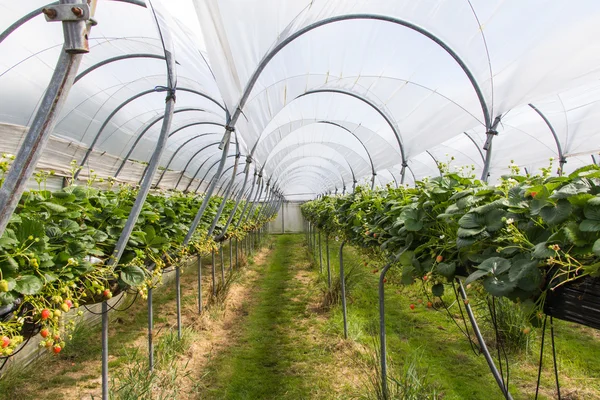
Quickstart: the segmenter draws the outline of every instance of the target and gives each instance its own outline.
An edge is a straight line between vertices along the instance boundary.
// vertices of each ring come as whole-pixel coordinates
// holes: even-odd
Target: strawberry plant
[[[110,267],[107,262],[115,247],[137,195],[137,189],[126,185],[115,186],[112,180],[107,191],[90,186],[98,179],[90,179],[87,186],[72,185],[56,191],[46,191],[44,181],[47,174],[38,174],[40,189],[25,192],[0,241],[0,338],[8,337],[8,344],[0,349],[0,355],[7,356],[27,337],[41,331],[46,339],[42,344],[57,353],[65,346],[62,341],[48,338],[49,332],[59,332],[67,327],[61,321],[62,314],[82,304],[107,300],[124,289],[133,288],[144,296],[148,288],[160,280],[163,268],[168,265],[175,265],[190,254],[206,254],[218,246],[206,233],[222,200],[213,196],[188,247],[181,246],[202,201],[201,196],[179,192],[156,191],[149,194],[119,264]],[[267,222],[263,216],[259,222],[260,207],[255,207],[254,212],[245,223],[236,228],[243,204],[236,212],[227,236],[240,239]],[[215,233],[219,233],[227,220],[235,202],[228,199]],[[3,161],[8,164],[10,156]]]
[[[547,291],[587,275],[600,276],[600,167],[592,165],[580,169],[567,176],[551,177],[548,168],[538,175],[520,175],[516,167],[496,185],[490,185],[461,173],[446,171],[441,176],[417,182],[414,188],[402,187],[371,190],[360,186],[354,193],[343,196],[325,196],[302,206],[303,217],[323,231],[344,237],[357,247],[387,258],[395,256],[402,271],[402,282],[408,284],[418,280],[426,281],[434,296],[442,296],[445,282],[460,277],[467,283],[480,282],[487,293],[523,302],[534,301],[541,307]]]

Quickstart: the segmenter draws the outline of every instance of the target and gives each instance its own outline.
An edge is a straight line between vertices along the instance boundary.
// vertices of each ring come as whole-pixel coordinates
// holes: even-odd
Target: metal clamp
[[[231,137],[231,133],[233,132],[233,128],[229,129],[229,127],[226,127],[226,130],[224,134],[223,138],[218,147],[220,149],[218,150],[223,150],[225,143],[229,142]]]
[[[41,10],[47,22],[65,22],[70,21],[74,22],[81,21],[86,21],[90,19],[90,6],[86,3],[79,4],[59,4],[47,7]]]
[[[89,53],[88,31],[89,29],[88,23],[91,27],[97,23],[91,19],[91,13],[90,6],[86,3],[76,3],[72,0],[61,0],[60,4],[50,6],[42,9],[42,12],[48,22],[63,22],[64,44],[64,49],[66,53],[74,54]]]

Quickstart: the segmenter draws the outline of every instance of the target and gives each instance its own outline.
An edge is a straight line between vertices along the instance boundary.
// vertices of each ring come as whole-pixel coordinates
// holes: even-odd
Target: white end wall
[[[271,233],[299,233],[304,232],[304,224],[300,209],[301,202],[287,202],[282,204],[278,212],[276,219],[269,224],[269,229]]]

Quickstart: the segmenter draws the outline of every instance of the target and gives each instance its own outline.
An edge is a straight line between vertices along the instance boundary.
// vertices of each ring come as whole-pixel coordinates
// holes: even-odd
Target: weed
[[[323,289],[322,287],[323,297],[321,307],[326,310],[328,310],[332,307],[341,303],[342,293],[341,280],[338,274],[334,274],[333,269],[331,274],[333,274],[331,287],[328,287],[326,277],[322,275]],[[346,298],[348,299],[353,290],[361,281],[365,275],[365,274],[360,268],[359,264],[355,262],[350,263],[346,262],[344,274],[345,282],[345,288]]]

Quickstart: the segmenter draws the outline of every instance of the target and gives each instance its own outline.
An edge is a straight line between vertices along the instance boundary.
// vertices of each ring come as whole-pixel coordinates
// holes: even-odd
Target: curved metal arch
[[[92,142],[88,148],[84,156],[79,165],[84,166],[94,149],[97,143],[100,138],[102,133],[108,124],[117,113],[127,105],[137,99],[146,95],[153,93],[161,93],[157,92],[156,88],[152,88],[138,93],[130,97],[117,106],[107,117],[102,124]],[[192,93],[208,99],[214,102],[215,100],[211,98],[207,95],[194,89],[182,87],[178,87],[176,91],[180,91]],[[80,170],[75,175],[75,180],[78,177]]]
[[[310,90],[296,97],[296,99],[307,95],[325,93],[341,94],[352,97],[368,105],[378,113],[386,122],[393,132],[398,144],[403,164],[407,161],[399,128],[391,116],[367,97],[355,92],[343,89],[333,88],[324,88],[320,89],[316,89]]]
[[[330,187],[335,187],[335,183],[326,176],[315,171],[295,171],[286,177],[286,179],[278,184],[282,187],[283,192],[286,185],[299,179],[313,178],[308,182],[315,182],[319,184],[323,190],[327,190]],[[317,177],[319,179],[313,179]]]
[[[246,170],[242,170],[244,171],[237,172],[233,180],[235,186],[234,186],[232,190],[232,194],[231,198],[235,198],[238,193],[236,192],[241,182],[239,182],[235,183],[235,181],[240,175],[244,175]],[[220,191],[227,185],[224,185],[220,187],[218,193],[217,191],[217,196],[221,196]],[[234,164],[227,169],[227,171],[228,171],[234,167]],[[221,180],[224,175],[225,174],[221,174]],[[228,184],[230,184],[230,181],[228,181]]]
[[[288,175],[293,174],[304,171],[302,170],[309,167],[313,168],[315,167],[308,165],[300,166],[296,167],[296,169],[290,172],[287,172],[293,167],[293,163],[292,165],[287,166],[280,174],[277,179],[278,180],[274,183],[278,183],[281,187],[281,183]],[[335,169],[329,169],[330,172],[338,173],[340,172]],[[343,178],[340,173],[339,177],[341,180],[342,185],[344,182]],[[330,180],[334,187],[336,186],[335,182],[331,179]]]
[[[324,193],[330,189],[320,176],[314,175],[309,176],[303,175],[305,176],[297,176],[293,177],[284,184],[288,187],[294,184],[298,185],[302,185],[310,188],[315,191],[314,194]],[[285,189],[281,191],[284,193],[287,191]]]
[[[325,124],[333,126],[342,129],[346,132],[352,135],[360,144],[365,151],[369,160],[371,166],[372,174],[375,174],[375,169],[372,157],[367,147],[358,136],[358,135],[351,131],[351,130],[340,124],[332,121],[324,120],[316,120],[315,122],[311,122],[308,124],[295,129],[289,132],[290,135],[297,130],[308,126],[312,124]],[[257,148],[261,137],[263,137],[262,134],[253,147],[251,153],[252,155]],[[265,136],[265,138],[275,132],[275,129]],[[354,174],[353,175],[353,180],[356,180]],[[280,127],[276,128],[279,129]]]
[[[463,132],[471,141],[474,144],[478,151],[483,162],[485,163],[485,157],[481,149],[477,143],[467,132]]]
[[[103,66],[114,62],[123,60],[128,59],[145,58],[152,59],[165,60],[165,57],[161,55],[149,53],[134,53],[130,54],[125,54],[109,58],[101,61],[91,66],[85,70],[78,74],[74,80],[74,84],[84,77],[88,74],[99,68]]]
[[[214,142],[209,144],[201,148],[188,160],[179,177],[176,184],[175,183],[174,189],[176,189],[183,178],[187,169],[196,156],[198,156],[201,152],[210,147],[214,146],[218,146],[221,142],[222,141],[216,141]],[[194,177],[190,182],[196,177],[194,175]],[[187,186],[186,189],[184,190],[187,190]]]
[[[219,159],[213,163],[208,169],[196,188],[195,192],[197,192],[199,189],[203,181],[204,182],[205,181],[208,174],[212,168],[213,168],[220,163],[221,159]],[[215,153],[210,156],[205,161],[199,168],[196,174],[194,175],[197,175],[204,164],[205,163],[216,154],[218,154],[219,153]],[[226,160],[228,158],[236,157],[238,155],[236,154],[230,154],[226,156]]]
[[[217,182],[217,187],[219,187],[219,189],[217,193],[219,196],[219,192],[232,183],[231,179],[227,179],[226,173],[234,168],[235,168],[235,164],[232,164],[232,165],[222,171],[221,175],[218,177]],[[242,164],[246,166],[246,161],[239,161],[238,166],[239,168]],[[241,174],[245,173],[245,171],[240,171],[242,172],[236,173],[236,177]],[[212,175],[210,179],[212,180],[213,179],[217,177],[213,175]],[[221,185],[218,184],[221,183]],[[241,154],[240,157],[242,156]]]
[[[389,16],[364,13],[366,14],[348,14],[327,18],[313,23],[295,32],[283,40],[278,44],[263,57],[259,64],[246,85],[234,113],[231,118],[230,125],[234,127],[251,92],[258,79],[270,61],[285,47],[299,37],[319,27],[329,24],[343,21],[363,19],[366,20],[375,20],[393,23],[403,26],[423,35],[430,39],[438,45],[455,60],[466,75],[475,91],[482,109],[486,131],[492,133],[494,126],[492,122],[491,111],[488,106],[480,86],[473,74],[461,57],[448,45],[438,37],[424,28],[405,20]],[[485,150],[487,151],[486,162],[484,166],[484,175],[487,175],[491,158],[491,145]],[[407,162],[402,148],[402,182],[403,184]]]
[[[193,181],[197,176],[201,170],[202,168],[213,156],[218,154],[218,152],[215,152],[208,156],[200,165],[184,190],[186,192],[187,192]],[[198,185],[195,191],[196,192],[198,191],[201,184],[202,184],[202,180],[201,180]]]
[[[355,176],[354,171],[348,159],[344,155],[334,148],[326,143],[319,142],[319,143],[310,142],[299,145],[291,145],[284,147],[280,149],[275,153],[272,152],[274,149],[270,152],[265,162],[262,166],[262,168],[266,168],[267,164],[272,161],[274,157],[287,150],[291,147],[294,147],[294,150],[299,149],[306,146],[316,144],[325,146],[332,149],[336,153],[340,155],[347,163],[352,176],[353,180],[355,180]],[[273,167],[273,174],[275,174],[278,167],[281,163],[285,161],[285,157],[289,156],[289,153]],[[342,144],[335,144],[342,147],[343,147],[356,154],[353,150]],[[361,158],[363,162],[366,160]],[[304,157],[309,157],[308,155]]]
[[[376,174],[374,165],[372,157],[366,146],[355,133],[351,131],[347,128],[335,122],[323,120],[320,120],[316,123],[326,124],[330,125],[335,126],[344,130],[350,134],[357,139],[357,140],[361,145],[365,151],[369,159],[369,162],[371,166],[372,174],[374,175]],[[353,178],[354,180],[354,175]]]
[[[49,3],[34,10],[17,20],[0,34],[0,44],[13,32],[21,26],[30,20],[37,16],[42,14],[42,10],[47,7],[54,6],[59,4],[59,1],[55,2]],[[111,0],[117,2],[122,2],[146,8],[145,2],[138,0]]]
[[[284,161],[288,164],[283,166],[283,170],[277,175],[279,180],[279,177],[284,176],[285,172],[297,162],[302,160],[313,159],[322,159],[326,161],[334,167],[340,178],[344,187],[346,183],[342,173],[340,170],[343,170],[343,165],[337,162],[332,161],[327,158],[322,156],[315,155],[313,156],[302,156],[294,157]],[[283,162],[278,164],[277,168],[279,168]],[[351,176],[354,176],[353,172]]]
[[[331,161],[330,160],[323,157],[317,156],[298,156],[284,161],[287,162],[294,162],[300,159],[313,158],[322,158],[326,160],[331,162],[332,164],[339,165],[341,168],[342,166],[340,163]],[[356,182],[356,177],[353,169],[351,165],[345,157],[344,160],[347,164],[352,176],[352,182]],[[344,187],[346,186],[346,182],[342,174],[340,173]],[[279,164],[278,164],[276,168],[279,168],[280,166],[283,162]]]
[[[475,77],[466,64],[455,51],[438,37],[424,28],[410,22],[395,17],[373,14],[347,14],[328,18],[315,22],[295,32],[283,40],[278,44],[263,57],[247,84],[231,119],[231,125],[234,126],[238,119],[253,88],[263,71],[271,60],[285,47],[299,37],[319,27],[329,24],[343,21],[363,19],[368,20],[375,20],[393,23],[403,26],[423,35],[433,41],[438,45],[455,60],[466,75],[475,91],[481,106],[486,128],[486,131],[492,128],[491,114],[482,91]],[[402,163],[406,163],[405,159]]]
[[[160,121],[166,117],[164,115],[160,115],[145,124],[147,125],[144,128],[136,138],[132,146],[128,151],[121,163],[114,176],[116,178],[122,170],[128,160],[138,144],[150,128]],[[188,107],[184,108],[173,110],[173,114],[184,112],[197,111],[203,112],[206,110],[202,109],[193,107]]]
[[[440,177],[443,176],[442,172],[440,168],[440,164],[439,162],[433,155],[429,150],[426,150],[426,152],[433,160],[434,161],[439,173]]]
[[[554,128],[551,123],[544,114],[544,113],[531,103],[527,104],[541,117],[548,127],[555,141],[559,158],[559,176],[562,176],[562,173],[564,165],[567,161],[562,148],[562,145]]]
[[[204,134],[199,134],[188,139],[175,150],[165,167],[155,185],[156,188],[159,185],[168,169],[171,164],[181,149],[182,149],[188,144],[196,139],[210,135],[220,135],[220,133],[202,133]],[[173,135],[177,131],[182,130],[180,129],[170,133],[169,137]],[[194,125],[193,123],[189,125]]]

